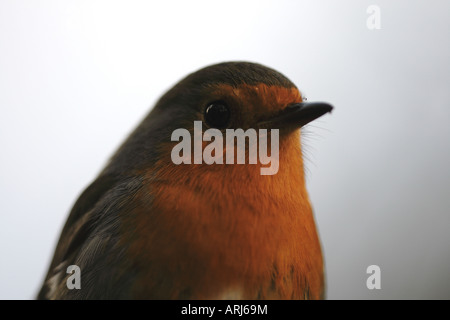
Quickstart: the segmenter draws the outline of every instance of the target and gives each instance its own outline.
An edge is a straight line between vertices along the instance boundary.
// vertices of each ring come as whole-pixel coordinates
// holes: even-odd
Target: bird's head
[[[332,110],[332,106],[326,103],[305,102],[296,86],[287,78],[279,72],[259,64],[244,62],[227,62],[206,67],[189,75],[178,83],[164,95],[160,99],[154,108],[119,151],[118,156],[128,159],[119,162],[133,165],[141,168],[153,163],[170,163],[173,149],[182,138],[179,134],[175,142],[172,135],[180,129],[189,134],[192,140],[188,147],[191,152],[186,156],[186,150],[183,149],[184,163],[199,164],[195,159],[195,123],[201,123],[201,131],[206,137],[200,136],[202,153],[211,141],[216,141],[218,133],[223,135],[222,167],[218,169],[215,164],[204,167],[211,171],[222,170],[226,163],[226,159],[229,147],[226,143],[226,137],[230,130],[242,129],[247,135],[252,129],[259,138],[265,134],[268,139],[268,156],[272,150],[273,129],[277,129],[279,134],[279,151],[281,156],[301,158],[299,131],[301,127]],[[252,140],[246,135],[246,164],[250,161],[249,150]],[[217,149],[212,154],[218,159]],[[233,157],[236,165],[237,150]],[[258,152],[258,145],[252,151]],[[257,140],[255,144],[260,144],[261,140]],[[209,131],[214,137],[208,136]],[[256,156],[259,165],[260,159]]]

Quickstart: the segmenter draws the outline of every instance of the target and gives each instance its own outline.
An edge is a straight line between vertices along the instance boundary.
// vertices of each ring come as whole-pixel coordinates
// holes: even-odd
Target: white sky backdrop
[[[306,139],[308,183],[325,254],[329,299],[373,299],[450,298],[450,1],[360,1],[221,1],[42,1],[0,0],[0,299],[33,299],[38,289],[52,256],[55,243],[69,210],[79,194],[95,177],[108,158],[164,91],[187,74],[209,64],[230,60],[247,60],[261,63],[279,70],[291,79],[311,101],[328,101],[335,105],[335,111],[308,126]],[[381,290],[367,290],[365,269],[372,264],[381,266]],[[373,3],[381,8],[381,30],[368,30],[366,9]]]

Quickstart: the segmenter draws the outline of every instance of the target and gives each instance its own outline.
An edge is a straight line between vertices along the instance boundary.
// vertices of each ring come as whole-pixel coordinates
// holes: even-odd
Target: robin
[[[305,183],[299,128],[333,109],[329,104],[305,102],[296,86],[281,73],[259,64],[244,62],[228,62],[209,66],[187,76],[161,97],[153,109],[122,145],[93,183],[83,192],[74,205],[61,234],[47,276],[38,295],[38,299],[320,299],[324,297],[324,274],[321,247]],[[172,132],[181,128],[193,133],[195,121],[201,121],[203,130],[212,129],[225,133],[230,129],[274,129],[279,133],[277,173],[263,175],[260,170],[263,165],[259,160],[256,164],[174,163],[170,156],[177,142],[172,140]],[[74,288],[68,285],[74,265],[79,271],[80,285]]]

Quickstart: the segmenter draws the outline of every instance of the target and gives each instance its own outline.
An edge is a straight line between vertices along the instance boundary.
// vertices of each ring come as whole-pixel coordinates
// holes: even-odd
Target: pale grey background
[[[310,100],[330,101],[336,106],[335,111],[306,128],[306,143],[308,184],[325,253],[329,299],[384,299],[450,298],[450,169],[450,1],[229,1],[225,2],[76,1],[32,1],[0,0],[0,195],[0,299],[30,299],[34,297],[45,273],[59,233],[71,206],[81,191],[97,174],[110,155],[146,113],[161,94],[186,74],[209,64],[229,60],[246,60],[259,62],[279,70],[295,82]],[[382,271],[381,290],[369,291],[366,287],[366,267],[372,264],[380,265]],[[368,30],[366,9],[372,3],[381,8],[381,30]]]

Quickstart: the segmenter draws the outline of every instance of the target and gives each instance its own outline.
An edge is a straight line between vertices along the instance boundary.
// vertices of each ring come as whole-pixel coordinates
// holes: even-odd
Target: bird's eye
[[[224,102],[219,101],[217,102],[213,102],[207,105],[206,109],[205,107],[204,117],[207,125],[212,128],[222,129],[228,126],[230,118],[230,110]]]

